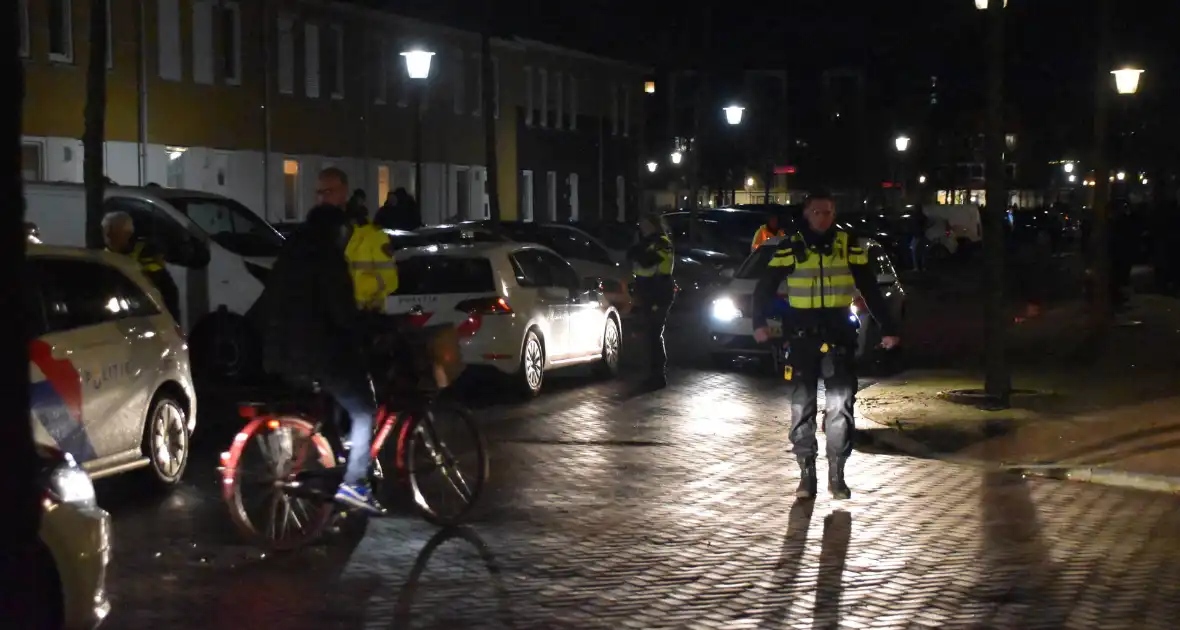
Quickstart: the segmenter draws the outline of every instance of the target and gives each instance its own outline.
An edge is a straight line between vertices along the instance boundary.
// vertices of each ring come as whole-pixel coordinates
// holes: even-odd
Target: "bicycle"
[[[239,413],[247,422],[221,457],[222,494],[233,521],[245,536],[275,551],[291,550],[318,540],[341,510],[334,500],[335,491],[343,478],[348,449],[335,422],[330,422],[335,403],[312,383],[313,405],[292,399],[269,403],[249,402],[240,405]],[[383,395],[374,422],[374,435],[370,447],[373,464],[368,477],[378,497],[388,495],[386,468],[408,484],[415,510],[426,520],[437,525],[458,525],[476,503],[487,481],[489,468],[486,443],[466,408],[438,397],[439,389],[417,388],[398,397],[391,393]],[[438,470],[461,500],[454,510],[443,509],[442,502],[428,499],[426,479]],[[441,428],[456,428],[471,442],[468,450],[455,449],[439,436]],[[262,454],[264,473],[256,478],[246,474],[254,452]],[[255,502],[246,494],[262,489],[263,513],[253,517],[248,509]],[[465,475],[455,467],[461,457],[474,463],[472,475]],[[397,436],[391,453],[384,448],[390,436]],[[455,419],[449,424],[436,421],[445,414]],[[399,408],[389,404],[394,398],[406,401]]]

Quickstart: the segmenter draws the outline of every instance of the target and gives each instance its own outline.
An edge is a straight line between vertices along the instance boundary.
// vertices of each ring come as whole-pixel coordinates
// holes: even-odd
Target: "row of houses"
[[[105,161],[108,177],[122,185],[158,184],[220,193],[235,198],[272,221],[297,220],[314,204],[315,174],[329,166],[340,167],[378,203],[400,186],[419,198],[426,223],[488,216],[485,116],[494,118],[500,206],[504,218],[547,220],[622,218],[636,214],[642,161],[637,149],[642,136],[644,68],[529,39],[492,38],[492,108],[484,112],[480,35],[383,11],[318,0],[106,0],[110,36]],[[23,170],[27,181],[82,181],[83,110],[87,93],[89,0],[18,0],[25,71]],[[409,79],[400,53],[412,49],[434,52],[430,76],[424,83]],[[414,132],[421,125],[421,190],[416,190]]]

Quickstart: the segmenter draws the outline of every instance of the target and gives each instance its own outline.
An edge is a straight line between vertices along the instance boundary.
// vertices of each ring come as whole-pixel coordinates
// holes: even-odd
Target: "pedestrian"
[[[898,345],[896,326],[877,282],[863,244],[848,233],[834,227],[835,205],[827,192],[814,192],[804,200],[804,229],[782,242],[758,281],[753,298],[752,320],[755,341],[765,343],[771,339],[766,320],[781,283],[785,280],[790,311],[783,324],[784,346],[789,351],[783,375],[790,388],[791,420],[790,440],[802,474],[796,497],[813,499],[817,493],[816,459],[818,450],[816,431],[818,378],[823,377],[826,391],[825,425],[830,493],[837,499],[848,499],[851,493],[844,479],[844,467],[852,449],[853,414],[857,383],[854,367],[858,331],[848,312],[858,291],[883,333],[881,347],[890,349]]]
[[[343,210],[351,228],[345,254],[350,266],[357,306],[365,312],[384,313],[386,298],[398,289],[398,275],[389,236],[379,227],[369,221],[366,207],[363,202],[363,192],[358,190],[351,198],[346,198],[348,187],[348,176],[340,169],[332,167],[320,172],[318,186],[318,203],[333,206]]]
[[[773,238],[780,238],[786,234],[780,226],[780,218],[777,212],[771,212],[767,217],[766,223],[758,228],[753,238],[751,246],[751,251],[756,251],[763,243]]]
[[[914,218],[914,232],[911,238],[911,250],[912,270],[917,271],[922,269],[924,265],[922,263],[927,246],[928,238],[927,233],[929,229],[930,225],[929,219],[920,203],[915,205],[913,214]]]
[[[649,376],[644,384],[652,389],[664,388],[667,384],[667,356],[663,337],[668,313],[675,298],[676,286],[672,276],[674,264],[674,251],[667,227],[660,215],[652,213],[645,215],[639,222],[640,240],[627,251],[627,259],[631,262],[635,279],[634,295],[639,307],[639,314],[649,352]]]
[[[370,462],[370,443],[376,407],[374,391],[368,369],[365,328],[354,296],[349,266],[344,254],[352,229],[342,208],[337,205],[323,204],[311,209],[305,221],[285,242],[268,276],[267,282],[256,308],[262,340],[264,369],[269,374],[279,376],[292,385],[305,388],[315,382],[350,418],[348,458],[345,475],[335,495],[337,502],[375,514],[383,512],[366,483]]]
[[[142,273],[148,278],[161,294],[166,308],[176,322],[181,323],[181,314],[179,290],[167,268],[164,255],[144,239],[137,237],[133,220],[129,213],[121,211],[106,213],[102,220],[102,228],[104,241],[107,251],[129,257],[138,265]]]
[[[399,187],[387,195],[385,202],[375,215],[373,221],[384,229],[411,231],[423,226],[418,206],[414,199],[404,187]]]
[[[367,195],[364,190],[357,188],[353,193],[348,202],[347,210],[350,216],[364,215],[367,219],[369,212],[367,202]]]

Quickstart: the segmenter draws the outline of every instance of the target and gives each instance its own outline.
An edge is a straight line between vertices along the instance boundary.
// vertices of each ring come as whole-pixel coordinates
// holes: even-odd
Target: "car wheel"
[[[520,369],[518,374],[519,382],[522,392],[530,397],[538,395],[542,388],[544,377],[545,351],[544,345],[540,337],[535,330],[530,329],[526,334],[522,348]]]
[[[161,488],[169,488],[179,483],[186,468],[190,450],[190,435],[188,429],[187,415],[182,405],[173,397],[166,393],[160,393],[155,397],[146,422],[142,450],[149,461],[148,469],[151,474],[151,481]]]
[[[597,373],[604,378],[612,378],[618,375],[619,369],[621,346],[621,336],[618,324],[614,317],[608,317],[604,330],[601,354],[601,358],[595,367]]]

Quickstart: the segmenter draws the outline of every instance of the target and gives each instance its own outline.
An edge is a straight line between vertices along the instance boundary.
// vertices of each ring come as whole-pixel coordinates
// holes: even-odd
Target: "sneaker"
[[[357,510],[374,515],[383,515],[386,510],[376,501],[368,487],[358,484],[341,483],[335,495],[335,501]]]

